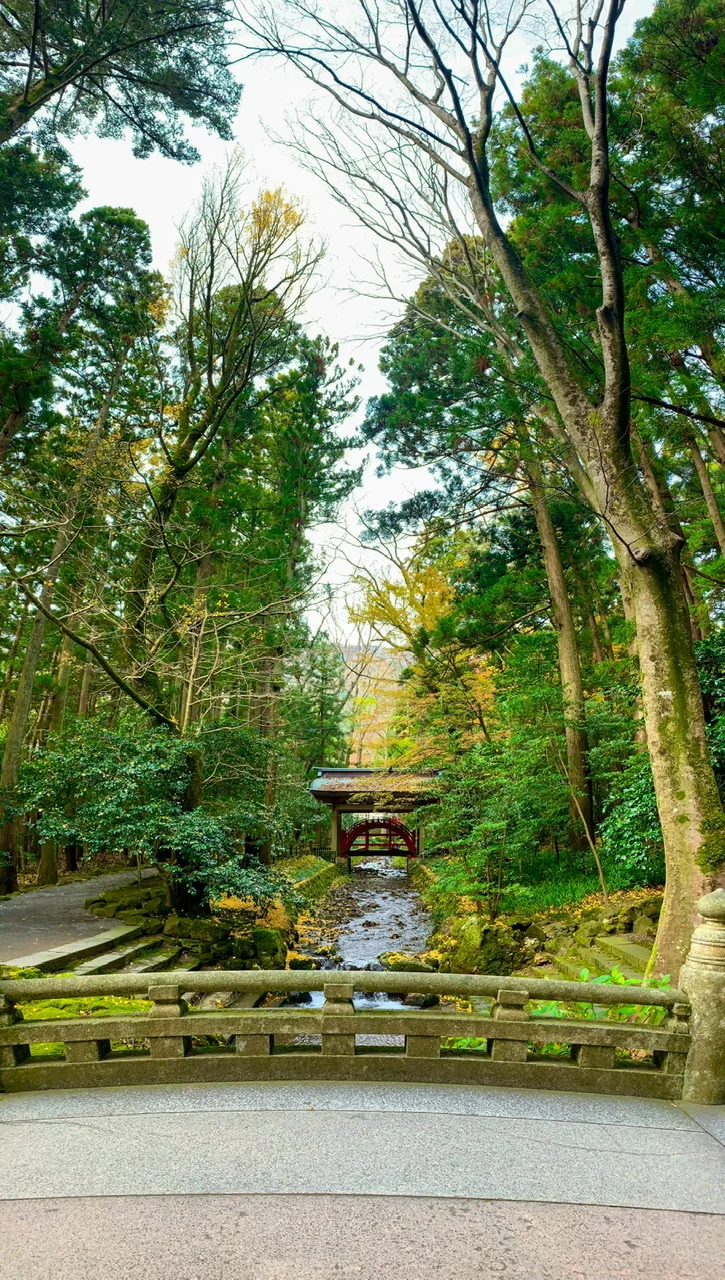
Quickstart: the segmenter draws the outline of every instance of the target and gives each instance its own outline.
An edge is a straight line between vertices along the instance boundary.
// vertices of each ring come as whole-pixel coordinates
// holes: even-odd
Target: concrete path
[[[362,1280],[448,1280],[508,1276],[531,1280],[630,1280],[724,1280],[725,1267],[725,1108],[701,1108],[654,1101],[473,1087],[248,1084],[73,1091],[6,1096],[1,1102],[0,1280],[218,1280],[336,1280],[347,1275]]]
[[[113,920],[107,921],[86,911],[84,905],[86,900],[108,888],[135,880],[136,871],[129,871],[100,876],[59,886],[49,886],[16,895],[0,904],[0,963],[94,935],[113,925]],[[143,874],[156,874],[153,869]]]

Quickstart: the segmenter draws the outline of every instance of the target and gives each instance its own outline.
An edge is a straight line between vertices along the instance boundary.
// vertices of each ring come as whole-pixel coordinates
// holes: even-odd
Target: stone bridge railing
[[[705,924],[696,929],[679,990],[470,975],[328,971],[217,971],[65,978],[0,982],[0,1062],[2,1087],[8,1091],[87,1086],[254,1080],[339,1080],[489,1084],[586,1091],[710,1102],[725,1101],[725,890],[700,902]],[[110,994],[147,996],[153,1007],[146,1013],[24,1022],[15,1002]],[[286,992],[323,991],[324,1003],[317,1009],[287,1007],[188,1009],[181,992]],[[494,998],[489,1011],[355,1008],[354,993],[372,991]],[[603,1009],[612,1005],[648,1006],[665,1011],[661,1025],[593,1018],[534,1016],[531,1001],[589,1002]],[[63,1045],[63,1056],[44,1058],[31,1055],[31,1045]],[[395,1037],[389,1044],[370,1044],[370,1037]],[[557,1056],[540,1052],[546,1046],[557,1045]]]

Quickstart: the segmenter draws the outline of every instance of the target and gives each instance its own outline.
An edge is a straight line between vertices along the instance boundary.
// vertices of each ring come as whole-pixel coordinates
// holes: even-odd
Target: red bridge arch
[[[415,857],[417,853],[416,835],[399,820],[394,818],[382,818],[361,821],[342,833],[340,856],[348,859],[359,856],[374,855]]]

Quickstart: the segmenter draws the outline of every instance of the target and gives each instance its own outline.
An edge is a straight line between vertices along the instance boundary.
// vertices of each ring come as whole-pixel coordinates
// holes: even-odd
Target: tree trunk
[[[86,718],[88,714],[89,702],[93,669],[93,664],[91,660],[87,658],[83,667],[77,714],[79,718]]]
[[[594,838],[594,831],[591,786],[587,764],[588,744],[585,723],[584,691],[574,617],[568,591],[557,537],[546,499],[540,466],[532,459],[527,459],[525,464],[529,489],[542,548],[552,608],[552,621],[557,634],[558,656],[565,725],[568,782],[572,795],[570,804],[574,847],[582,850],[589,848],[589,840]]]
[[[38,611],[35,616],[18,683],[15,700],[6,738],[0,772],[0,787],[4,793],[11,793],[17,788],[23,747],[32,703],[33,688],[44,637],[46,620],[44,615]],[[2,820],[0,828],[0,892],[13,892],[17,886],[16,862],[19,850],[19,825],[17,819]],[[55,572],[43,585],[42,598],[44,603],[50,605],[55,584]]]
[[[716,540],[721,554],[725,557],[725,522],[720,511],[705,461],[702,456],[698,443],[694,435],[688,434],[687,441],[703,494],[708,513],[713,526]]]
[[[53,690],[49,724],[50,734],[57,734],[62,726],[68,694],[73,644],[66,635],[61,646],[55,689]]]
[[[632,577],[637,622],[643,702],[648,745],[667,862],[666,894],[657,935],[656,973],[669,972],[674,983],[687,953],[698,898],[725,880],[722,869],[725,852],[721,803],[712,769],[707,742],[701,692],[695,665],[688,609],[679,579],[676,549],[667,558],[657,557],[638,567]]]
[[[0,695],[0,721],[4,718],[14,671],[15,663],[25,627],[28,610],[28,601],[24,600],[21,616],[7,657],[2,691]]]
[[[661,462],[651,455],[635,427],[630,432],[646,487],[660,516],[669,526],[680,540],[682,545],[681,564],[684,591],[689,607],[693,640],[702,640],[709,630],[709,616],[706,608],[697,597],[692,560],[677,509],[677,505],[670,488]]]
[[[58,879],[57,847],[54,841],[49,841],[41,845],[36,883],[39,887],[57,884]]]
[[[94,424],[94,428],[81,462],[78,478],[69,494],[43,583],[40,598],[42,604],[50,610],[61,565],[72,539],[75,520],[89,470],[92,466],[104,431],[117,385],[130,350],[130,341],[115,367]],[[24,739],[26,734],[36,674],[46,628],[46,615],[38,609],[35,615],[19,681],[6,739],[0,773],[0,787],[11,792],[17,787]],[[14,865],[17,848],[17,822],[3,822],[0,828],[0,890],[8,893],[9,889],[2,890],[3,883],[17,883]]]

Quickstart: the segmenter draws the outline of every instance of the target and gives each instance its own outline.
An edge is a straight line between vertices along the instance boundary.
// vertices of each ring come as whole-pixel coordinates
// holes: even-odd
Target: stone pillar
[[[355,1056],[355,1036],[354,1029],[350,1029],[351,1020],[354,1016],[354,988],[352,979],[343,974],[336,982],[325,983],[324,990],[325,1001],[322,1007],[322,1053],[335,1056]],[[337,1020],[341,1015],[348,1025],[348,1030],[340,1031]]]
[[[692,1041],[686,1064],[683,1099],[695,1103],[718,1104],[725,1103],[725,889],[720,888],[700,899],[698,909],[703,922],[694,929],[688,957],[680,973],[679,985],[686,993],[692,1007],[691,1024]]]

